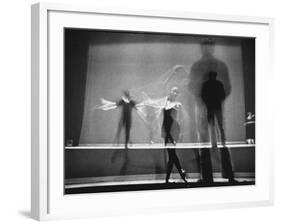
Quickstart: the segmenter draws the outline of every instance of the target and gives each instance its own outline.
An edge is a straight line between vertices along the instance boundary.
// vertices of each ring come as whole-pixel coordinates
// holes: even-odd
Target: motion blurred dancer
[[[169,142],[175,146],[177,141],[179,140],[180,132],[180,125],[178,121],[178,116],[180,116],[181,108],[182,107],[180,102],[175,101],[177,96],[178,96],[178,89],[177,87],[173,87],[169,95],[166,99],[166,101],[165,105],[163,109],[163,117],[162,132],[162,136],[164,139],[164,143],[166,147]],[[167,147],[167,151],[169,156],[167,167],[166,179],[166,183],[169,183],[169,179],[172,170],[174,163],[181,177],[185,183],[188,183],[185,177],[185,172],[182,168],[176,153],[176,149]]]

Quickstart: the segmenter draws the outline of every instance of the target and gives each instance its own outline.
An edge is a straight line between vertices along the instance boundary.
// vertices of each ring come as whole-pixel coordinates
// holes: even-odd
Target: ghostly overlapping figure
[[[196,122],[197,139],[199,143],[208,143],[210,138],[212,145],[215,149],[217,144],[217,139],[215,135],[215,124],[213,124],[214,119],[209,119],[208,123],[208,111],[206,105],[206,99],[204,103],[204,98],[213,98],[217,96],[206,96],[206,91],[204,92],[204,96],[202,98],[202,90],[204,83],[209,79],[210,71],[212,74],[216,74],[216,77],[222,85],[224,89],[223,98],[220,102],[221,108],[220,112],[222,112],[217,120],[219,125],[220,133],[223,146],[225,143],[225,135],[223,127],[223,100],[229,96],[231,92],[231,86],[228,69],[225,63],[218,59],[214,56],[215,46],[215,42],[211,39],[205,39],[201,44],[201,49],[202,57],[196,62],[192,65],[190,75],[190,81],[188,86],[188,90],[192,93],[194,102],[194,114]],[[210,155],[210,150],[206,148],[198,150],[200,151],[195,151],[199,168],[201,171],[201,175],[202,181],[209,183],[213,183],[212,167]],[[232,180],[233,177],[232,168],[230,174]],[[222,158],[222,162],[225,162],[224,158]],[[211,121],[213,125],[209,125]],[[209,95],[213,93],[208,92]]]

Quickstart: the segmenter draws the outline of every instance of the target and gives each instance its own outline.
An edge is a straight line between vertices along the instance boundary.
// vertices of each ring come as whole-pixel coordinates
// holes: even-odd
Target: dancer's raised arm
[[[186,66],[181,65],[176,65],[172,67],[173,68],[167,71],[170,71],[165,74],[167,74],[164,80],[163,81],[164,84],[168,83],[170,80],[176,73],[179,69],[183,69],[185,73],[186,71],[187,75],[188,73],[185,67]]]
[[[100,98],[101,104],[100,106],[95,107],[95,109],[99,109],[107,111],[108,110],[116,109],[117,107],[117,103],[112,101],[106,100],[104,98]]]

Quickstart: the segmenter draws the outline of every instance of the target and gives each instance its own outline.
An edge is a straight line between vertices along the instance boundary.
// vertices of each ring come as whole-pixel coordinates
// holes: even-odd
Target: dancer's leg
[[[218,125],[218,126],[220,133],[222,145],[225,146],[226,139],[225,137],[225,133],[223,125],[223,118],[222,111],[221,109],[217,111],[216,112],[215,114],[217,119]]]
[[[117,130],[115,138],[115,141],[113,141],[117,143],[117,145],[119,145],[120,137],[121,132],[123,127],[123,120],[121,119],[118,124]]]
[[[173,159],[173,163],[174,163],[181,177],[184,181],[184,182],[188,183],[187,182],[185,178],[185,173],[184,173],[180,164],[180,162],[177,156],[176,151],[175,149],[171,149],[170,155],[171,153],[171,158]]]
[[[208,127],[210,135],[211,143],[211,144],[213,148],[217,148],[217,140],[215,126],[215,115],[214,111],[208,111],[208,116],[207,114],[208,122]]]
[[[125,127],[125,149],[129,148],[128,147],[128,144],[130,140],[130,129],[131,129],[130,125],[126,124]]]
[[[119,144],[120,139],[120,135],[123,125],[123,123],[121,119],[118,124],[117,131],[115,138],[115,141],[113,141],[117,143],[118,146]],[[121,152],[119,149],[118,149],[114,150],[114,151],[112,155],[111,160],[112,163],[115,162],[116,158],[118,157]]]
[[[168,161],[167,167],[166,178],[166,183],[168,183],[170,176],[173,166],[173,157],[172,159],[173,155],[171,153],[171,149],[168,148],[167,150],[168,154],[168,158],[169,156]]]
[[[129,160],[128,151],[125,149],[126,150],[122,150],[124,157],[123,155],[124,160],[122,166],[120,170],[120,175],[126,175],[127,173],[127,169],[129,164]]]
[[[171,132],[167,132],[166,134],[165,141],[165,145],[169,144],[167,143],[172,143],[174,146],[176,143],[174,140],[174,139],[170,133]]]

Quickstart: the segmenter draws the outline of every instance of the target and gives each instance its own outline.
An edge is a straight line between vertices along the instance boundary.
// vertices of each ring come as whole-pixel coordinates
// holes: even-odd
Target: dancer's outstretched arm
[[[159,116],[161,112],[164,107],[165,101],[167,99],[163,98],[154,100],[150,98],[147,94],[143,92],[143,93],[145,100],[142,102],[135,105],[135,106],[137,113],[146,124],[148,124],[147,116],[148,116],[145,112],[145,107],[149,106],[154,108],[154,116],[158,119]]]
[[[102,98],[100,98],[101,103],[102,104],[93,108],[95,109],[99,109],[107,111],[108,110],[116,109],[117,107],[117,103],[112,101],[106,100]]]
[[[147,116],[145,112],[144,111],[144,107],[145,107],[143,103],[138,103],[140,104],[136,104],[135,107],[137,113],[144,123],[147,124],[147,122],[148,122],[146,118]]]
[[[169,70],[169,74],[168,72],[167,75],[163,82],[164,84],[168,83],[171,78],[176,74],[177,70],[182,69],[188,74],[185,68],[185,66],[181,65],[177,65],[173,66],[173,68]]]

